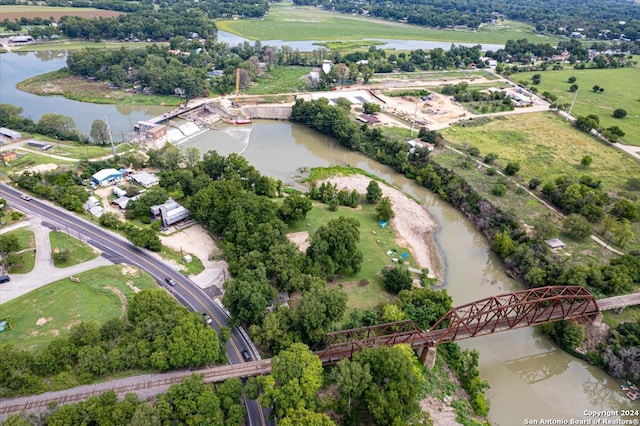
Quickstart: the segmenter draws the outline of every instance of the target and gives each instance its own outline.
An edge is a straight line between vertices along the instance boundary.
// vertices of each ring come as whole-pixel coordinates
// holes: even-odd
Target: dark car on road
[[[175,280],[169,277],[166,277],[165,279],[166,283],[167,283],[171,286],[175,286],[176,284]]]
[[[249,351],[245,349],[241,351],[242,356],[245,362],[246,361],[251,361],[251,357],[249,352],[247,352]]]
[[[3,275],[1,276],[0,277],[0,283],[5,283],[10,281],[10,277],[7,275]]]

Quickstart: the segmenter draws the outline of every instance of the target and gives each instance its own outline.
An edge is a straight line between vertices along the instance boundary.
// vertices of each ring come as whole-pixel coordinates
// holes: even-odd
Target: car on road
[[[211,324],[212,322],[212,318],[205,312],[203,312],[202,315],[204,320],[206,324]]]
[[[251,357],[249,352],[247,352],[249,351],[245,349],[241,351],[241,354],[245,362],[246,361],[251,361]]]
[[[32,197],[26,194],[22,194],[21,197],[23,199],[27,201],[33,200],[32,199]]]
[[[0,284],[3,283],[9,282],[10,281],[10,277],[7,275],[4,275],[0,276]]]
[[[165,282],[169,284],[171,286],[175,286],[176,284],[175,280],[169,277],[166,277],[165,280]]]

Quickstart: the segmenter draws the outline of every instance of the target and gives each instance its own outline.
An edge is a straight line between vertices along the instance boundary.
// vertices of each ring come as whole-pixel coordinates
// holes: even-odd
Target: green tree
[[[96,119],[92,123],[90,135],[93,140],[95,144],[103,145],[106,143],[110,142],[109,132],[107,124],[104,120]]]
[[[194,375],[184,378],[178,385],[172,385],[167,393],[159,396],[157,406],[163,424],[186,424],[190,425],[203,424],[215,424],[219,425],[223,424],[223,413],[220,406],[220,402],[214,393],[211,385],[204,383],[201,375]]]
[[[338,401],[338,412],[346,416],[348,420],[352,420],[354,401],[359,401],[372,383],[372,378],[369,370],[369,366],[354,362],[347,358],[340,361],[332,371],[331,376],[336,385],[341,398]]]
[[[577,80],[578,79],[574,76],[572,76],[568,78],[568,82],[571,83],[575,83]]]
[[[452,307],[452,299],[446,291],[438,290],[434,290],[427,288],[414,288],[401,291],[398,295],[398,306],[422,329],[427,330],[449,311]]]
[[[494,234],[493,240],[492,247],[495,252],[503,259],[504,259],[511,255],[515,250],[515,244],[511,238],[505,230],[501,233]]]
[[[620,220],[625,219],[632,221],[636,220],[640,215],[640,208],[637,204],[626,198],[622,198],[615,203],[610,212],[614,216]]]
[[[583,340],[584,340],[585,334],[584,326],[576,321],[572,320],[570,321],[564,321],[562,329],[561,345],[566,348],[573,350],[581,345]]]
[[[419,389],[423,380],[413,351],[404,344],[392,347],[381,347],[366,349],[354,355],[352,361],[359,364],[364,368],[369,367],[372,383],[365,391],[353,409],[355,418],[370,417],[375,425],[386,425],[404,421],[412,414],[417,412],[419,408],[417,404]]]
[[[334,324],[342,319],[346,309],[347,295],[339,288],[329,289],[323,286],[316,286],[305,292],[298,308],[296,312],[298,317],[298,324],[307,340],[314,343],[321,341]]]
[[[582,216],[576,213],[572,213],[565,218],[563,222],[563,226],[570,237],[571,237],[577,240],[582,240],[586,238],[592,234],[593,230],[591,224]]]
[[[517,162],[508,162],[507,166],[505,168],[504,173],[509,176],[513,176],[519,172],[520,168],[520,164]]]
[[[190,169],[194,169],[199,162],[200,160],[200,152],[198,148],[196,147],[187,147],[184,151],[184,159]]]
[[[359,229],[360,223],[355,219],[341,216],[337,219],[332,219],[325,225],[319,227],[311,238],[310,246],[307,250],[307,255],[311,261],[315,269],[325,276],[340,273],[351,274],[359,272],[362,264],[363,256],[362,252],[357,248],[360,238]]]
[[[615,118],[621,119],[627,116],[627,112],[626,110],[621,108],[618,108],[614,110],[612,115]]]
[[[401,266],[397,266],[393,267],[385,267],[382,272],[385,288],[392,293],[397,294],[403,290],[410,289],[412,286],[412,278],[408,269]]]
[[[264,407],[272,407],[275,415],[279,418],[284,418],[289,413],[297,409],[305,409],[314,410],[317,405],[316,395],[322,386],[323,380],[323,370],[321,361],[305,344],[294,343],[287,349],[279,353],[276,357],[272,358],[272,373],[267,378],[265,391],[259,398],[260,404]]]
[[[534,219],[533,224],[534,229],[538,238],[544,240],[556,237],[558,234],[558,229],[551,217],[551,215],[544,215],[542,216],[538,216]]]
[[[620,247],[624,247],[628,241],[632,240],[635,236],[630,221],[626,219],[622,219],[621,221],[617,221],[612,228],[612,232],[616,242]]]
[[[70,117],[55,113],[44,113],[38,122],[38,130],[40,133],[47,134],[65,136],[75,130],[75,121]]]
[[[382,197],[380,201],[376,207],[376,213],[378,220],[388,221],[395,216],[392,206],[392,204],[389,197]]]
[[[581,159],[581,163],[582,167],[586,167],[585,168],[591,165],[593,160],[591,156],[585,156]]]
[[[579,88],[580,87],[576,84],[572,84],[569,89],[569,91],[573,93],[573,92],[577,92]]]
[[[368,185],[367,188],[366,198],[369,203],[374,204],[381,200],[382,195],[382,191],[377,181],[371,180]]]
[[[280,420],[278,424],[282,426],[335,426],[336,424],[326,414],[314,412],[310,410],[302,408],[303,409],[297,409],[289,412],[286,417]]]
[[[381,107],[379,104],[372,102],[365,102],[363,105],[363,109],[366,114],[375,114],[379,112],[381,112]]]
[[[223,302],[231,314],[231,321],[234,326],[241,323],[256,324],[261,323],[264,317],[266,308],[270,305],[275,296],[275,290],[269,283],[266,277],[266,271],[263,265],[259,265],[256,269],[250,270],[246,270],[237,277],[232,280],[227,280],[224,285],[225,287],[225,293],[223,297]]]
[[[18,239],[16,235],[12,234],[4,234],[0,236],[0,254],[6,255],[8,253],[18,251],[21,247]]]
[[[293,221],[302,220],[306,217],[306,215],[312,208],[312,201],[307,197],[296,194],[294,194],[285,198],[281,206],[278,211],[279,216],[283,221],[288,223]]]

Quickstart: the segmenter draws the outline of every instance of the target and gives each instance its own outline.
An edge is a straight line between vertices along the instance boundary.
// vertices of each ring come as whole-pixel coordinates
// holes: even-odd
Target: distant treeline
[[[395,21],[405,21],[412,24],[440,28],[459,26],[478,28],[481,23],[490,23],[503,17],[535,25],[537,31],[560,35],[569,35],[574,31],[580,31],[589,38],[614,40],[623,36],[631,40],[640,39],[640,8],[633,1],[617,0],[584,0],[580,1],[564,0],[499,0],[488,2],[480,0],[373,0],[366,1],[345,0],[293,0],[295,5],[317,5],[329,10],[334,10],[345,13],[365,14]]]

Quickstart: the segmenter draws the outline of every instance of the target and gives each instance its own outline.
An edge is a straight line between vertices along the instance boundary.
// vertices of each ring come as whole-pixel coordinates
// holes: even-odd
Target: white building
[[[123,176],[121,172],[112,168],[107,169],[103,169],[95,173],[92,177],[92,182],[97,185],[102,186],[107,186],[112,185],[118,182],[122,181]]]
[[[148,188],[159,184],[159,179],[156,175],[146,172],[143,172],[130,175],[132,180],[136,183],[146,188]]]
[[[150,206],[151,213],[155,216],[160,216],[164,227],[167,227],[191,216],[190,211],[176,202],[174,199],[168,199],[164,204],[160,205]]]

